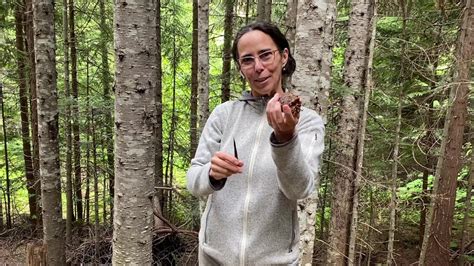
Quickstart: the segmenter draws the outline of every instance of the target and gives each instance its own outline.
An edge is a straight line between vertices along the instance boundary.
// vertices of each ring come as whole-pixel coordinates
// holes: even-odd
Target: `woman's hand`
[[[276,139],[279,143],[283,143],[289,141],[293,137],[295,133],[295,129],[299,119],[293,117],[291,109],[288,105],[283,105],[279,102],[280,96],[277,92],[269,101],[266,108],[267,119],[269,124],[273,129]]]
[[[209,175],[216,180],[220,180],[228,177],[232,175],[237,173],[241,173],[242,171],[243,162],[238,159],[234,156],[221,151],[217,151],[214,155],[211,160],[211,169]]]

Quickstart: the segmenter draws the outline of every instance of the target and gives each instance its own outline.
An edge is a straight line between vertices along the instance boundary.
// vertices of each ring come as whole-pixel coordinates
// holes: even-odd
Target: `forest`
[[[6,0],[0,2],[0,126],[0,264],[55,265],[78,264],[197,265],[200,218],[205,202],[191,195],[186,188],[186,174],[197,147],[200,134],[210,113],[220,103],[238,99],[248,87],[231,55],[232,41],[238,29],[252,21],[270,21],[279,27],[289,41],[297,67],[292,77],[284,82],[284,87],[300,96],[305,106],[318,112],[325,122],[325,143],[317,189],[310,197],[298,203],[300,234],[300,265],[472,265],[474,261],[474,213],[473,209],[474,161],[473,94],[474,8],[469,0],[113,0]]]

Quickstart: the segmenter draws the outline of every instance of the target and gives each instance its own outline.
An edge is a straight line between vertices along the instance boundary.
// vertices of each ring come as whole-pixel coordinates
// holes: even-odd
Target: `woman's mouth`
[[[257,83],[263,83],[269,79],[271,77],[265,77],[263,78],[259,78],[255,80]]]

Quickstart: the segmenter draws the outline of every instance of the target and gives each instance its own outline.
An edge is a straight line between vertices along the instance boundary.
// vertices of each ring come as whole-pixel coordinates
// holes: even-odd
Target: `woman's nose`
[[[255,71],[259,73],[263,71],[264,67],[262,63],[259,58],[255,58]]]

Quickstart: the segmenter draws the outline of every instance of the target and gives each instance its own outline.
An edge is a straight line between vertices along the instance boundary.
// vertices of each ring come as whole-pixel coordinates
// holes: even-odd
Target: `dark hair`
[[[290,77],[296,69],[296,62],[291,53],[288,41],[276,25],[268,22],[258,21],[249,24],[241,28],[237,33],[234,39],[232,49],[232,54],[234,61],[238,64],[238,51],[237,46],[240,39],[244,34],[254,30],[258,30],[270,36],[276,45],[281,53],[286,47],[288,50],[288,59],[286,64],[282,71],[282,75]]]

